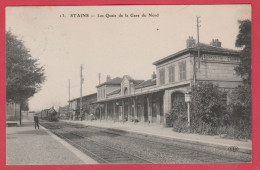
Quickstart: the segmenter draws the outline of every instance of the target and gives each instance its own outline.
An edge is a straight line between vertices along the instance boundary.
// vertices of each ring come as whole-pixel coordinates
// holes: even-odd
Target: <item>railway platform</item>
[[[32,119],[25,119],[20,127],[6,127],[6,165],[45,165],[50,164],[54,165],[67,164],[96,164],[97,162],[91,158],[87,156],[78,150],[56,136],[44,128],[45,127],[40,126],[40,129],[34,129],[34,123]]]
[[[246,140],[242,141],[231,139],[227,139],[217,135],[218,136],[212,136],[195,134],[183,133],[174,132],[171,128],[165,128],[158,124],[139,123],[129,122],[116,122],[109,120],[99,120],[91,121],[87,120],[81,121],[66,120],[62,120],[62,121],[82,124],[88,126],[94,126],[103,128],[107,128],[117,130],[124,131],[130,133],[135,133],[152,136],[164,138],[171,140],[177,140],[183,142],[188,142],[188,143],[201,145],[213,147],[221,149],[228,149],[237,148],[239,149],[235,151],[252,154],[252,141],[250,140]]]

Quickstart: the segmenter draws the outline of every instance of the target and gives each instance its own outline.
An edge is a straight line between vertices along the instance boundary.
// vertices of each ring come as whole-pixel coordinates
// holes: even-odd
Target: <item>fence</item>
[[[20,119],[20,104],[12,103],[6,103],[6,121],[19,121]]]

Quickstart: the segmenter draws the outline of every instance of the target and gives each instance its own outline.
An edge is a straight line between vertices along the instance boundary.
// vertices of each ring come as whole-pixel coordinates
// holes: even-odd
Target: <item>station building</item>
[[[234,72],[234,67],[238,65],[240,61],[240,55],[239,51],[228,49],[221,47],[221,42],[217,39],[213,39],[211,43],[209,44],[200,43],[200,58],[198,58],[198,46],[195,39],[190,36],[186,42],[187,48],[154,62],[156,69],[149,80],[136,80],[128,75],[122,77],[117,77],[112,79],[108,75],[106,82],[97,85],[97,101],[92,103],[97,106],[96,116],[100,119],[107,119],[117,121],[133,121],[155,123],[166,125],[166,114],[168,114],[172,108],[174,100],[184,101],[185,94],[189,92],[191,86],[194,81],[194,72],[196,75],[196,81],[205,81],[215,83],[223,90],[229,90],[234,88],[240,84],[243,80]],[[194,70],[194,60],[196,65]]]
[[[97,101],[97,93],[93,93],[88,95],[82,96],[82,111],[85,115],[86,116],[85,119],[88,119],[88,117],[91,113],[94,114],[95,114],[96,110],[96,105],[93,105],[92,103]],[[76,120],[80,119],[80,97],[76,98],[69,100],[69,119],[74,120]]]

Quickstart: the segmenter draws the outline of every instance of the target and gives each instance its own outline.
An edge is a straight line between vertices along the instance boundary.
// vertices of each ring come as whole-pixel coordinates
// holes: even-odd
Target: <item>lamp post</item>
[[[188,118],[188,127],[190,127],[190,105],[191,99],[191,95],[188,91],[188,93],[185,93],[185,103],[186,101],[188,108],[187,106]]]

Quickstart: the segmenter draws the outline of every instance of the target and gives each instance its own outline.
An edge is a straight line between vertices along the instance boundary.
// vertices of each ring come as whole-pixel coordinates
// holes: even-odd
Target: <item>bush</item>
[[[228,138],[243,139],[250,139],[252,134],[251,125],[251,88],[245,85],[244,86],[240,86],[233,90],[231,94],[229,95],[231,104],[227,105],[227,93],[219,90],[218,86],[211,83],[207,83],[199,82],[196,87],[192,87],[191,110],[190,108],[191,118],[190,127],[187,126],[187,104],[184,102],[174,102],[173,107],[168,117],[167,117],[169,122],[170,120],[173,126],[173,130],[177,132],[184,132],[195,133],[207,135],[220,135],[224,136]]]
[[[229,108],[231,113],[231,117],[232,119],[243,120],[247,121],[250,125],[251,124],[252,114],[252,97],[251,86],[249,85],[241,85],[243,86],[239,86],[233,90],[230,96],[230,101]]]
[[[200,120],[201,120],[207,124],[209,124],[212,126],[218,126],[224,123],[224,117],[226,116],[227,112],[226,96],[227,96],[226,92],[223,92],[219,90],[218,86],[211,83],[199,82],[197,85],[192,87],[192,94],[191,109],[191,113],[192,115],[200,118]]]
[[[231,126],[234,130],[235,132],[236,133],[231,135],[238,139],[243,138],[245,138],[250,139],[252,135],[252,98],[251,85],[247,84],[245,84],[237,87],[231,92],[229,96],[230,100],[228,107],[228,110],[230,114],[229,121]]]
[[[182,132],[187,130],[187,106],[185,102],[175,101],[173,104],[174,107],[172,109],[170,114],[168,118],[172,123],[174,130],[178,132]]]
[[[189,129],[187,126],[187,104],[184,102],[174,102],[173,107],[170,113],[170,119],[173,124],[173,130],[179,132],[190,132],[195,133],[212,135],[216,134],[216,130],[218,126],[225,124],[225,117],[227,117],[226,93],[219,90],[218,86],[211,83],[199,82],[196,86],[192,87],[192,93],[190,113],[191,113],[191,125]]]

